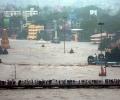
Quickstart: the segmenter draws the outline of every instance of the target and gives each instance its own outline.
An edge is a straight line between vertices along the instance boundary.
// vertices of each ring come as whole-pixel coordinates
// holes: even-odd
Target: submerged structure
[[[106,76],[106,66],[105,68],[101,67],[101,73],[100,71],[99,76]]]
[[[8,30],[4,29],[2,34],[1,47],[5,49],[9,49],[10,47],[8,38],[7,31]]]

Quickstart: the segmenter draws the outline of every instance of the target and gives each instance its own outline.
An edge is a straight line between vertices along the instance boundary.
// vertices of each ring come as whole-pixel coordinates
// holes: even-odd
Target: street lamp
[[[16,81],[16,66],[17,65],[13,64],[14,68],[14,78]]]
[[[101,44],[101,48],[102,46],[102,30],[104,23],[103,22],[99,22],[98,24],[100,27],[101,39],[101,43],[100,41]],[[106,69],[105,67],[105,71],[101,62],[101,73],[98,75],[101,76],[106,76]],[[101,55],[102,53],[102,47],[101,49]],[[103,77],[102,78],[103,81]]]
[[[66,53],[65,47],[66,49],[66,42],[65,44],[66,38],[65,32],[67,31],[65,31],[66,29],[65,21],[66,17],[64,17],[64,32],[63,30],[64,34],[64,53]]]
[[[66,53],[65,48],[65,42],[66,38],[65,33],[65,29],[64,31],[64,53]]]
[[[101,48],[102,46],[102,30],[104,23],[103,22],[99,22],[98,24],[100,27],[101,39],[101,43],[100,41],[101,44]],[[102,48],[101,50],[101,55],[102,53]]]
[[[57,22],[58,21],[54,20],[53,19],[54,25],[55,36],[54,39],[58,39],[57,34]]]
[[[66,30],[66,27],[67,29],[66,24],[67,20],[67,16],[64,15],[63,18],[63,27],[64,25],[63,30],[64,42],[64,53],[66,53],[66,49],[65,51],[66,47],[66,32],[65,34]]]

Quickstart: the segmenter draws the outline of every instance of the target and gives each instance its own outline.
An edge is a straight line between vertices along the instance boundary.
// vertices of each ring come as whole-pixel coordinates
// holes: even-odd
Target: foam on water
[[[73,42],[66,42],[66,54],[63,53],[63,42],[60,44],[50,44],[52,43],[45,44],[45,46],[43,49],[40,44],[36,44],[37,41],[17,40],[12,40],[10,41],[11,49],[9,49],[9,55],[0,56],[5,64],[0,64],[0,79],[2,80],[13,79],[15,74],[15,67],[16,65],[16,69],[17,79],[65,79],[73,79],[77,80],[82,79],[89,79],[114,78],[120,78],[120,68],[110,68],[112,67],[107,68],[107,76],[105,77],[99,77],[98,74],[100,70],[100,66],[75,66],[78,65],[87,63],[87,59],[88,55],[92,55],[97,52],[97,45],[93,45],[89,43],[85,42],[81,43]],[[60,89],[48,90],[50,89],[47,89],[43,90],[0,90],[0,100],[119,100],[120,96],[120,90],[118,89],[69,89],[71,90],[63,89],[65,90]],[[68,52],[72,47],[75,52],[74,54],[69,54]],[[15,66],[13,65],[11,64],[15,64]]]

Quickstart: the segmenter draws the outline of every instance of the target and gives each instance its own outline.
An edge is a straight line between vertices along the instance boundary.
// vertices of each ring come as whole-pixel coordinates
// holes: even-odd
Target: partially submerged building
[[[30,24],[28,27],[28,34],[27,39],[30,40],[36,40],[37,38],[38,33],[39,33],[44,30],[44,26],[42,25],[38,25]]]
[[[4,29],[2,34],[1,45],[2,48],[6,49],[10,48],[9,42],[8,38],[7,31],[8,30]]]
[[[106,38],[111,38],[112,39],[114,35],[115,34],[102,33],[103,34],[99,33],[97,34],[93,34],[95,35],[90,36],[90,39],[91,43],[97,44],[101,43],[101,38],[102,40]]]

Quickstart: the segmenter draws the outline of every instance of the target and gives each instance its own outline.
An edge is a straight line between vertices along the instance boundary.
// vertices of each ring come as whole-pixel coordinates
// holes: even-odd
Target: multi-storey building
[[[97,34],[95,34],[91,36],[90,35],[90,39],[91,43],[98,44],[102,43],[101,42],[101,39],[107,38],[111,38],[115,35],[114,34],[102,33],[103,34],[99,33]]]
[[[40,13],[37,11],[33,9],[35,8],[31,8],[31,9],[26,11],[22,11],[22,16],[25,18],[35,15],[38,15]]]
[[[25,18],[35,15],[38,15],[40,13],[36,10],[34,10],[34,8],[29,9],[31,10],[23,11],[4,11],[4,15],[5,17],[18,16],[23,16]]]
[[[22,15],[22,12],[20,11],[4,11],[4,15],[5,17],[18,16]]]
[[[31,25],[28,26],[28,34],[27,39],[30,40],[36,40],[37,38],[38,33],[41,33],[39,32],[44,30],[44,26],[31,24]]]

